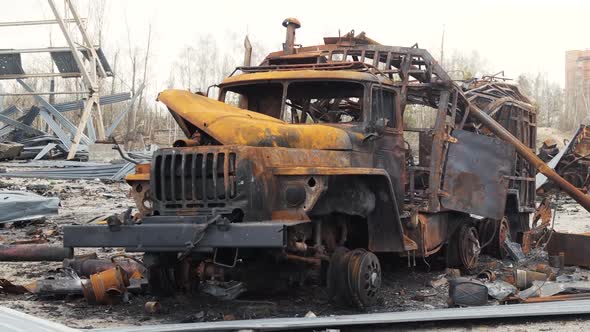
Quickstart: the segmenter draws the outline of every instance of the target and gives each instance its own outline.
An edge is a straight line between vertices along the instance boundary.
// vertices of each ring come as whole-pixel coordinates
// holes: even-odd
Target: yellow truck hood
[[[275,118],[263,114],[241,109],[198,94],[183,90],[165,90],[159,94],[158,100],[165,104],[173,115],[187,136],[192,135],[195,127],[204,132],[220,143],[226,145],[241,145],[267,147],[281,147],[332,150],[352,150],[351,140],[346,131],[334,127],[318,124],[290,124]]]

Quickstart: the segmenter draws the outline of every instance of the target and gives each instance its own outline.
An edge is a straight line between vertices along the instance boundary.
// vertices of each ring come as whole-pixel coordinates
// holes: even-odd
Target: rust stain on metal
[[[557,256],[563,253],[564,257],[564,264],[569,265],[585,267],[590,267],[590,258],[586,249],[590,247],[590,236],[586,234],[578,234],[553,232],[549,241],[547,244],[547,250],[550,256]]]
[[[94,274],[90,276],[89,283],[83,284],[83,292],[84,296],[89,303],[98,304],[115,304],[120,302],[129,284],[129,279],[126,272],[119,266],[117,266],[110,269]]]

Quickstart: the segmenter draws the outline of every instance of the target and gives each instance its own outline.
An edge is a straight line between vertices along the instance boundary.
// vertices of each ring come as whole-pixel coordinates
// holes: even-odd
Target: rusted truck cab
[[[327,285],[333,298],[358,306],[370,305],[376,299],[381,280],[381,268],[377,255],[407,257],[408,265],[417,259],[446,259],[448,265],[470,269],[475,268],[482,243],[488,243],[485,252],[502,256],[505,238],[519,239],[528,229],[528,216],[534,207],[534,170],[516,154],[514,148],[495,137],[468,114],[475,107],[491,116],[533,149],[535,140],[535,110],[516,87],[491,79],[455,84],[427,51],[413,47],[383,46],[361,34],[324,39],[325,45],[294,48],[294,20],[286,20],[287,40],[283,50],[269,54],[260,66],[240,67],[220,84],[217,99],[188,91],[168,90],[159,93],[158,100],[166,105],[186,137],[154,153],[151,164],[137,166],[137,173],[126,178],[141,214],[139,220],[114,225],[92,227],[69,226],[64,229],[64,245],[74,247],[124,247],[129,251],[144,251],[153,288],[193,288],[204,282],[244,281],[249,289],[272,286],[281,279],[289,283],[306,281],[311,274]],[[425,107],[434,114],[432,126],[414,128],[406,117],[411,107]]]

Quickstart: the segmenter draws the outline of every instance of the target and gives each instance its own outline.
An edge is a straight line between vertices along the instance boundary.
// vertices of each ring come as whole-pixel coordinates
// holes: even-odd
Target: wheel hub
[[[345,250],[338,248],[332,256],[328,273],[328,287],[332,298],[360,307],[365,307],[373,304],[376,299],[381,283],[381,268],[377,257],[372,253],[363,249],[356,249],[352,251]]]
[[[464,267],[469,270],[476,267],[481,249],[476,228],[473,226],[464,225],[461,230],[460,243],[459,250],[461,261]]]

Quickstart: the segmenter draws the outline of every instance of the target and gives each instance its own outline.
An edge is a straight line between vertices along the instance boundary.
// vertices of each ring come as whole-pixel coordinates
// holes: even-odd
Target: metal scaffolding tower
[[[13,22],[0,22],[0,27],[57,24],[61,31],[67,43],[67,47],[36,48],[0,50],[0,79],[15,79],[27,92],[11,94],[4,93],[0,95],[33,95],[43,107],[40,113],[42,119],[51,126],[55,133],[61,140],[68,152],[68,159],[74,158],[81,142],[85,144],[89,144],[107,139],[100,104],[100,80],[112,75],[112,71],[101,49],[93,45],[83,25],[83,21],[71,0],[65,0],[64,15],[61,14],[53,0],[47,0],[56,20],[44,20]],[[84,94],[82,116],[76,127],[57,110],[41,95],[55,95],[57,94]],[[37,92],[22,80],[28,78],[51,78],[53,77],[81,77],[85,91],[68,91],[64,92],[48,91]],[[49,53],[59,73],[25,73],[22,67],[21,55],[27,53]],[[81,43],[75,42],[67,24],[75,25],[81,36]],[[62,16],[72,16],[67,20]],[[86,128],[88,136],[84,134]]]

